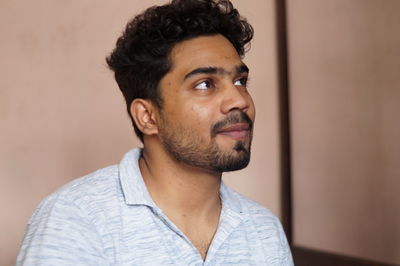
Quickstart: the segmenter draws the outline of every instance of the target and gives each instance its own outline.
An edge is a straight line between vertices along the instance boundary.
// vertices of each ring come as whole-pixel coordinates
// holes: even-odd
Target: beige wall
[[[131,16],[149,5],[164,2],[153,0],[83,1],[51,0],[23,1],[1,0],[0,5],[0,32],[1,36],[0,53],[0,124],[0,212],[0,265],[13,265],[26,222],[40,200],[62,184],[104,166],[118,162],[125,151],[139,144],[135,138],[125,111],[123,100],[110,72],[105,65],[104,58],[111,50],[124,25]],[[248,169],[227,175],[225,180],[237,190],[271,208],[275,213],[279,214],[279,190],[277,108],[273,0],[259,0],[245,1],[236,0],[237,5],[255,26],[256,34],[252,49],[246,60],[251,69],[251,91],[258,109],[252,162]]]
[[[294,241],[296,245],[396,264],[400,264],[400,173],[400,119],[400,0],[338,0],[330,1],[308,0],[289,0],[289,39],[292,129],[294,208]]]

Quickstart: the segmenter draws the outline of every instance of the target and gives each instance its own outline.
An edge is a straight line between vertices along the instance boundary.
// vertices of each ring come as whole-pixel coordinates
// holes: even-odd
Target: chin
[[[250,146],[246,147],[244,143],[239,140],[234,146],[232,151],[219,154],[213,166],[214,170],[221,172],[226,172],[240,170],[248,166],[251,157]]]
[[[249,156],[245,158],[241,158],[237,160],[231,160],[228,162],[224,164],[216,166],[214,170],[215,170],[218,172],[228,172],[235,171],[243,169],[247,167],[250,161],[250,157]]]

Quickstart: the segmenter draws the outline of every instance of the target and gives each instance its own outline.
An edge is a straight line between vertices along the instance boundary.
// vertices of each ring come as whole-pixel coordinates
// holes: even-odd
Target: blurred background
[[[400,0],[331,0],[327,1],[309,0],[287,0],[287,24],[291,145],[292,215],[293,245],[305,248],[381,262],[361,265],[380,265],[386,264],[400,265],[400,182],[400,38]],[[342,265],[359,265],[354,261]],[[332,265],[327,263],[302,265]]]
[[[400,186],[400,125],[398,117],[400,113],[400,2],[396,0],[286,0],[259,0],[245,1],[233,0],[234,4],[255,28],[256,35],[245,61],[250,67],[250,88],[257,110],[252,162],[247,169],[224,175],[225,182],[238,191],[266,206],[284,220],[294,250],[296,265],[329,265],[327,260],[343,261],[334,265],[400,265],[400,195],[396,192]],[[167,2],[159,0],[74,1],[58,0],[17,1],[0,0],[0,212],[0,265],[14,265],[26,223],[40,200],[66,182],[108,165],[118,163],[125,152],[141,144],[135,137],[125,110],[124,100],[104,60],[110,52],[128,20],[149,6]],[[289,118],[287,127],[281,127],[283,113]],[[278,8],[284,9],[286,17],[281,17]],[[326,261],[322,263],[311,261],[318,257]],[[289,149],[281,149],[284,142],[289,145]],[[282,108],[282,101],[289,104]]]

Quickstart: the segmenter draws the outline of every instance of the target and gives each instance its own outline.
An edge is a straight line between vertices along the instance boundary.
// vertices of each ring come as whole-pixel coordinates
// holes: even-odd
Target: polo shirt
[[[29,221],[17,260],[17,265],[186,265],[293,265],[291,254],[279,220],[269,210],[231,190],[222,183],[220,189],[222,208],[218,227],[207,254],[205,262],[191,242],[168,218],[152,199],[143,180],[138,163],[141,153],[141,149],[133,149],[127,153],[119,164],[105,168],[71,182],[43,200]]]

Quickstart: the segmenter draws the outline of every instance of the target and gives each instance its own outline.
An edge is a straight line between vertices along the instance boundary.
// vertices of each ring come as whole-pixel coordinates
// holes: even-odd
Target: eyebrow
[[[184,80],[192,76],[202,74],[227,74],[231,73],[222,68],[216,67],[202,67],[200,68],[194,69],[194,70],[185,75]],[[249,72],[249,68],[244,64],[240,64],[242,65],[236,67],[235,69],[235,73],[238,74],[247,73]]]

